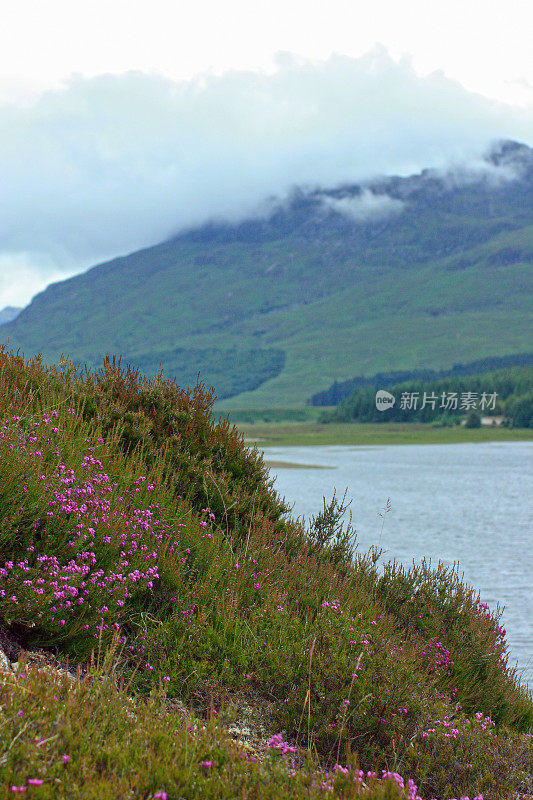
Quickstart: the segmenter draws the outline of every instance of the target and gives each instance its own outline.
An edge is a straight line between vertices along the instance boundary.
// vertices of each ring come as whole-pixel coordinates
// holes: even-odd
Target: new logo
[[[395,396],[388,392],[384,390],[378,390],[376,394],[375,400],[376,408],[380,411],[384,411],[394,406],[396,400]]]

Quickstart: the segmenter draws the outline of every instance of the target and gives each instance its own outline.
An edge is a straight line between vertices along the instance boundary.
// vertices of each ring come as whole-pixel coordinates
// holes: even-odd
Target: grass
[[[93,667],[74,683],[54,672],[29,668],[21,660],[15,673],[2,678],[2,705],[0,711],[4,750],[0,763],[0,798],[10,799],[17,794],[48,800],[59,798],[102,800],[128,800],[133,797],[154,800],[193,800],[200,797],[212,800],[259,798],[266,800],[320,800],[333,797],[367,800],[407,800],[417,797],[416,786],[395,773],[383,778],[362,773],[355,762],[341,769],[326,771],[310,756],[285,744],[282,737],[272,737],[265,755],[261,760],[228,738],[223,726],[214,719],[202,721],[182,710],[175,710],[162,685],[143,700],[129,695],[114,672],[113,662],[109,659]]]
[[[505,636],[498,619],[452,571],[423,564],[406,571],[393,565],[377,570],[378,551],[356,556],[336,498],[305,529],[284,515],[259,453],[247,451],[237,430],[212,420],[212,397],[198,387],[192,396],[161,380],[147,381],[109,361],[98,376],[79,378],[68,365],[59,373],[3,352],[0,356],[0,622],[28,648],[46,648],[79,666],[85,676],[73,682],[21,666],[23,675],[3,679],[0,727],[0,796],[11,797],[21,787],[37,797],[123,798],[238,797],[363,797],[369,800],[464,797],[509,800],[528,788],[533,766],[533,701],[514,671],[507,667]],[[260,709],[263,751],[253,756],[226,732],[243,717],[246,707]]]
[[[365,446],[374,445],[423,444],[445,444],[520,441],[533,441],[533,431],[529,429],[513,429],[500,427],[484,426],[479,429],[468,429],[463,426],[443,427],[434,427],[428,424],[404,423],[389,424],[355,423],[334,423],[326,425],[308,422],[300,423],[260,423],[248,424],[238,422],[238,429],[250,444],[255,443],[262,449],[266,449],[270,446],[339,445]]]
[[[254,425],[260,423],[293,423],[318,422],[324,411],[324,407],[307,406],[291,408],[241,409],[218,412],[218,403],[214,404],[215,413],[219,413],[221,420],[228,414],[232,423],[238,426],[242,424],[249,425]],[[333,406],[326,409],[331,410]]]

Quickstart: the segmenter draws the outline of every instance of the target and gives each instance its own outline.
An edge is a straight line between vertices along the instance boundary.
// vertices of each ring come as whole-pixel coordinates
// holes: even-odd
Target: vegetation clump
[[[80,375],[69,363],[54,371],[4,351],[0,352],[0,613],[7,631],[27,648],[47,648],[79,665],[79,679],[72,682],[25,668],[23,656],[15,674],[3,676],[1,719],[0,798],[23,790],[41,797],[276,797],[363,797],[369,800],[462,797],[508,800],[531,788],[533,711],[532,697],[507,664],[505,633],[494,615],[453,571],[421,565],[408,571],[388,564],[379,572],[377,550],[361,556],[354,549],[352,529],[343,525],[344,500],[327,502],[306,531],[302,522],[291,520],[269,480],[260,454],[246,449],[239,434],[225,421],[214,423],[211,413],[212,395],[199,386],[190,394],[159,377],[150,381],[108,359],[97,375]],[[254,754],[227,735],[230,720],[244,703],[264,708],[265,748]],[[86,668],[97,651],[97,664]]]

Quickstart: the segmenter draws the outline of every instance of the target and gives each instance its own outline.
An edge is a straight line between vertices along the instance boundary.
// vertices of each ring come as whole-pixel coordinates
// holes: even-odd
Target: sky
[[[0,46],[0,305],[25,305],[50,282],[63,279],[104,259],[161,241],[181,229],[214,217],[232,219],[263,212],[267,197],[282,196],[295,184],[333,186],[341,182],[363,180],[385,173],[408,174],[429,166],[444,169],[452,163],[476,167],[490,140],[510,137],[533,145],[533,63],[530,40],[533,23],[533,4],[528,0],[373,0],[329,0],[328,4],[298,0],[242,0],[182,2],[175,0],[8,0],[3,6]]]

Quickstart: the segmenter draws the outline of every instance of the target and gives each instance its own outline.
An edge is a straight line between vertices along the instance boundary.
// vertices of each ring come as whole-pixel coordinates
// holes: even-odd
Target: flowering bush
[[[176,553],[178,536],[161,518],[158,502],[144,506],[135,503],[145,476],[138,477],[129,490],[120,490],[117,482],[112,481],[98,455],[105,452],[103,440],[99,439],[93,447],[89,446],[74,470],[63,463],[55,446],[60,435],[56,410],[49,415],[29,418],[25,427],[16,415],[0,428],[3,480],[16,477],[17,484],[3,511],[3,552],[20,549],[23,541],[26,554],[23,559],[15,553],[0,566],[0,611],[7,619],[16,617],[18,623],[35,626],[47,631],[53,638],[78,635],[82,629],[97,637],[101,631],[120,628],[128,600],[136,594],[152,588],[158,577],[158,559],[161,548]],[[154,490],[154,484],[147,483],[144,494]]]

